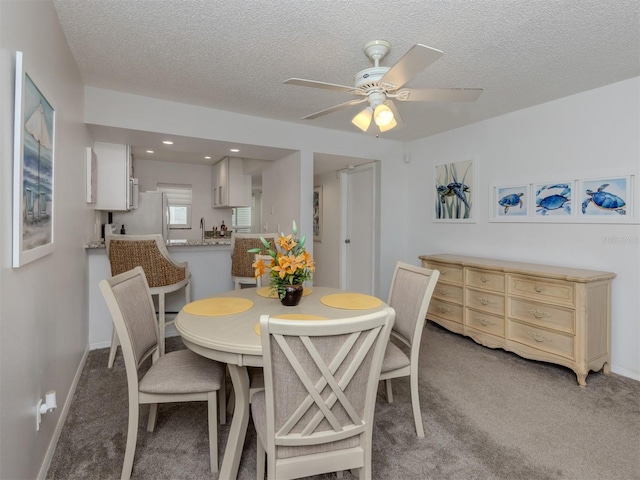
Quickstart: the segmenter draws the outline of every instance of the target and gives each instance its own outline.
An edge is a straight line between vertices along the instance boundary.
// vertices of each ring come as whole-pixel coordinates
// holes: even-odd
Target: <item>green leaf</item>
[[[264,246],[268,249],[270,248],[270,244],[264,237],[260,236],[260,239]]]
[[[303,249],[305,244],[306,239],[306,235],[302,235],[302,236],[299,242],[298,247],[301,249]]]
[[[262,249],[261,247],[258,247],[254,248],[247,250],[248,253],[259,253],[263,250]]]
[[[293,222],[293,227],[292,229],[294,237],[297,235],[298,229],[297,231],[297,226],[295,220]]]

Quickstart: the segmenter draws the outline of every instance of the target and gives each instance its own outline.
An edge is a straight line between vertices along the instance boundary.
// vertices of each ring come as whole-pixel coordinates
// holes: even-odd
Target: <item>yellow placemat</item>
[[[219,316],[230,315],[240,313],[251,309],[254,303],[250,300],[242,298],[226,297],[218,297],[216,298],[208,298],[192,302],[184,306],[184,311],[190,314],[205,316]]]
[[[313,315],[305,314],[281,314],[271,317],[273,318],[295,320],[327,320],[328,317]],[[258,323],[254,325],[254,330],[256,334],[260,335],[260,324]]]
[[[277,291],[271,289],[271,287],[267,286],[266,287],[262,287],[257,289],[256,293],[261,296],[263,297],[270,298],[278,298],[278,296]],[[310,295],[312,293],[312,289],[304,286],[303,291],[303,297],[306,296]]]
[[[320,299],[321,303],[330,307],[343,309],[360,310],[369,309],[379,307],[383,302],[379,299],[369,295],[357,293],[339,293],[335,294],[325,295]]]

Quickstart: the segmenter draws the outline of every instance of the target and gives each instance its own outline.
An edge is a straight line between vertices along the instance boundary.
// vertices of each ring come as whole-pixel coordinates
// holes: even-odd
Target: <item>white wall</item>
[[[230,229],[231,223],[231,208],[213,208],[211,202],[212,166],[150,160],[134,159],[135,171],[139,181],[139,191],[156,190],[158,183],[170,183],[192,185],[192,196],[191,229],[179,230],[170,230],[169,239],[182,239],[197,240],[201,239],[200,219],[204,217],[206,230],[211,230],[215,226],[219,228],[223,220]]]
[[[92,144],[83,121],[83,88],[78,71],[59,26],[51,1],[4,1],[0,2],[0,100],[0,389],[0,479],[35,478],[46,469],[53,442],[59,432],[56,428],[65,409],[75,376],[79,372],[88,344],[85,291],[86,281],[86,255],[83,246],[93,235],[93,212],[85,202],[85,148]],[[11,269],[12,222],[11,212],[15,50],[23,51],[27,73],[56,110],[54,174],[54,252],[18,269]],[[57,391],[58,410],[44,416],[40,430],[36,432],[36,404],[49,388]]]
[[[341,214],[341,202],[340,181],[335,172],[314,177],[314,186],[322,186],[322,229],[320,242],[313,242],[313,257],[316,263],[316,271],[313,278],[314,285],[340,288],[340,267],[339,263],[341,242],[340,230]]]
[[[612,286],[612,371],[640,380],[640,225],[506,223],[490,223],[488,206],[490,185],[494,183],[506,185],[522,182],[596,177],[603,175],[638,174],[640,154],[640,78],[629,80],[502,116],[415,142],[409,145],[410,162],[407,181],[410,198],[408,212],[413,221],[407,224],[407,259],[415,264],[420,254],[454,253],[616,272]],[[477,161],[478,190],[475,203],[479,208],[478,223],[453,225],[432,222],[434,206],[434,165],[470,159]],[[623,239],[622,243],[610,243],[610,238]],[[633,207],[640,207],[637,196]],[[577,197],[572,208],[579,208]]]
[[[262,177],[262,231],[290,234],[292,229],[292,222],[296,221],[301,233],[307,233],[301,225],[300,218],[301,213],[300,188],[300,153],[297,152],[272,162],[263,168]],[[311,198],[309,198],[308,205],[311,211]]]

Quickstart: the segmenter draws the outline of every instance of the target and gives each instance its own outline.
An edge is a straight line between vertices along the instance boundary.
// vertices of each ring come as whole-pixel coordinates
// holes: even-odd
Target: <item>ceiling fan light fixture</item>
[[[381,128],[386,127],[393,122],[395,122],[394,116],[392,111],[386,104],[381,104],[376,107],[374,113],[374,120],[376,124]]]
[[[383,133],[392,129],[397,126],[397,121],[394,119],[396,118],[392,118],[390,122],[383,126],[379,126],[379,130]]]
[[[368,129],[372,119],[373,113],[373,109],[369,106],[360,112],[352,119],[352,123],[359,128],[365,133]]]

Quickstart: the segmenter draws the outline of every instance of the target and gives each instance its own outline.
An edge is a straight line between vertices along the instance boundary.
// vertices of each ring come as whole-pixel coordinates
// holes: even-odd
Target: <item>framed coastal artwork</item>
[[[476,189],[474,165],[474,160],[463,161],[436,165],[435,170],[434,201],[434,222],[462,222],[472,223],[476,221],[475,204]]]
[[[13,267],[17,268],[53,252],[54,248],[54,176],[55,110],[24,68],[24,60],[22,52],[16,52],[15,112],[14,129],[13,202],[12,210],[13,228]]]
[[[636,213],[634,209],[634,175],[603,177],[582,180],[578,181],[577,196],[579,201],[578,210],[578,218],[581,222],[596,223],[633,223]]]
[[[516,222],[519,221],[530,221],[532,206],[530,195],[530,185],[526,184],[506,186],[492,186],[490,202],[492,206],[492,221]]]
[[[536,221],[562,222],[572,220],[575,216],[574,194],[575,186],[575,181],[563,179],[559,181],[550,181],[532,184],[532,190],[534,193],[532,202],[533,210],[533,216]]]
[[[321,241],[322,231],[322,186],[315,186],[313,192],[313,240],[319,242]]]

